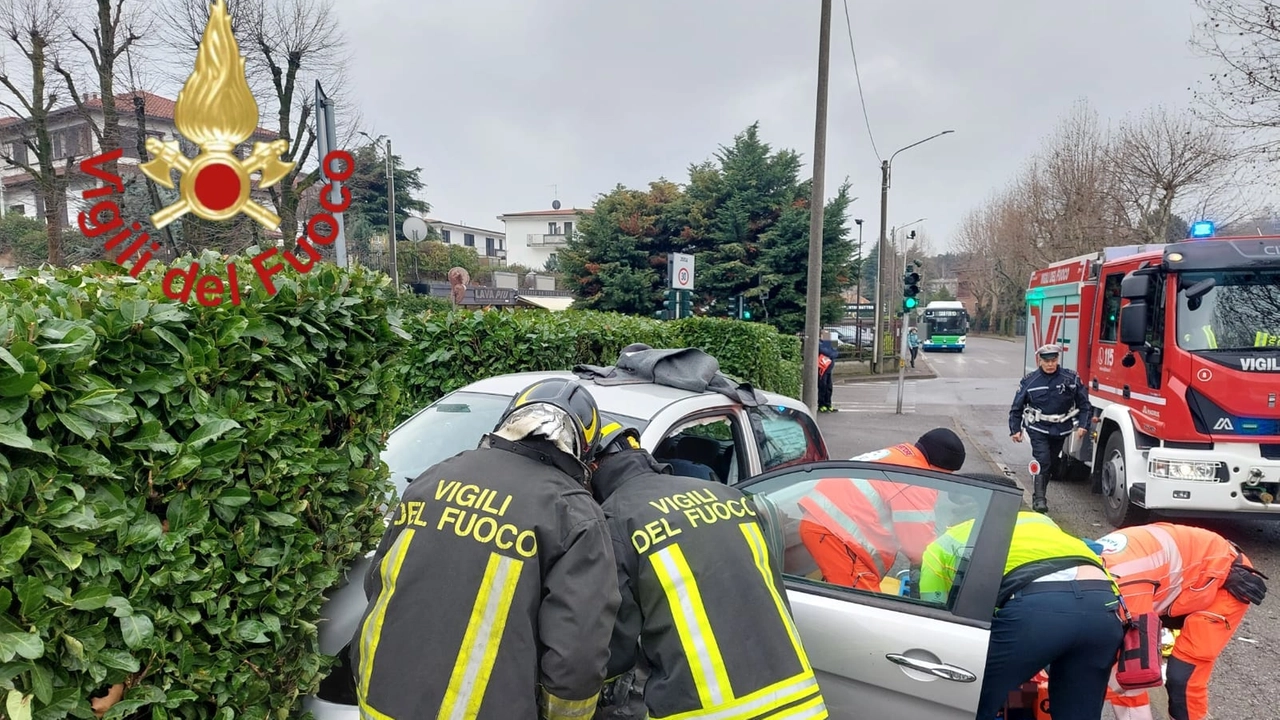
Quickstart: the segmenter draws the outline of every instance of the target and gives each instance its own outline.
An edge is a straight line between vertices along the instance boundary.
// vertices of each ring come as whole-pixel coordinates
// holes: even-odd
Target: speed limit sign
[[[672,289],[689,290],[694,289],[694,256],[689,254],[671,253],[669,257],[670,279]]]

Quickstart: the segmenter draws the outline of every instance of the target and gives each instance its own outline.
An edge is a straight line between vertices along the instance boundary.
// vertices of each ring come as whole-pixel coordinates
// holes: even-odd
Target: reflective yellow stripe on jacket
[[[829,717],[815,677],[800,642],[798,633],[782,602],[779,588],[774,586],[767,543],[756,524],[743,524],[741,528],[758,570],[771,590],[776,610],[784,623],[802,669],[800,673],[740,697],[735,695],[696,581],[678,544],[673,544],[649,556],[666,598],[698,691],[702,708],[653,720],[751,720],[766,718],[773,720],[820,720]]]
[[[455,662],[437,720],[463,720],[476,717],[480,709],[506,624],[509,611],[519,580],[524,561],[491,552]],[[362,629],[358,697],[362,720],[395,720],[368,704],[369,682],[387,608],[394,594],[401,566],[416,531],[408,528],[399,537],[382,562],[382,590]],[[589,710],[585,715],[573,713],[547,716],[553,720],[590,716]],[[596,698],[587,701],[592,709],[596,706]]]

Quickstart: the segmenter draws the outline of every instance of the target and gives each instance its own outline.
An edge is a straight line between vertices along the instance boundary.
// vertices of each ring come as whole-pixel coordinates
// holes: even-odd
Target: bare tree
[[[59,0],[8,0],[0,6],[0,29],[7,44],[21,52],[28,77],[14,80],[7,67],[0,71],[0,84],[8,97],[0,101],[0,106],[18,118],[19,141],[25,152],[17,153],[6,147],[0,154],[4,161],[21,168],[33,178],[42,203],[47,229],[49,263],[56,265],[63,263],[62,232],[66,214],[66,173],[72,163],[69,158],[61,176],[58,172],[48,117],[57,105],[58,95],[48,82],[48,71],[56,62],[57,49],[64,39],[61,33],[66,23]]]
[[[1280,128],[1280,4],[1267,0],[1195,0],[1196,4],[1205,14],[1192,41],[1192,46],[1221,65],[1221,69],[1210,76],[1210,90],[1199,94],[1207,113],[1223,127],[1245,130],[1268,130]]]
[[[1203,201],[1212,196],[1219,196],[1233,184],[1233,169],[1238,156],[1236,148],[1227,133],[1198,121],[1186,112],[1157,107],[1149,110],[1136,120],[1122,125],[1113,144],[1111,162],[1117,192],[1134,233],[1133,241],[1144,243],[1164,242],[1170,235],[1171,222],[1178,207]]]
[[[311,157],[316,145],[314,83],[320,79],[327,94],[343,108],[344,140],[350,140],[359,126],[359,118],[349,101],[346,70],[349,60],[345,37],[337,23],[332,0],[228,0],[234,31],[246,60],[246,71],[256,97],[269,99],[261,108],[263,124],[289,143],[289,150],[282,158],[297,163],[280,183],[268,189],[281,221],[280,229],[286,238],[296,237],[300,228],[299,205],[309,189],[320,179],[319,164]],[[207,0],[169,0],[163,11],[173,29],[165,43],[176,52],[194,55],[208,17]]]
[[[70,35],[87,54],[89,69],[95,77],[100,97],[103,120],[100,128],[85,104],[85,99],[77,87],[73,70],[59,63],[54,66],[66,84],[71,98],[91,129],[99,145],[104,151],[120,147],[123,141],[120,120],[121,109],[128,114],[133,108],[117,108],[116,85],[121,69],[117,64],[146,31],[147,27],[140,27],[135,4],[127,14],[124,8],[125,0],[88,0],[93,12],[74,12],[76,16],[92,17],[93,21],[86,27],[69,27]],[[113,160],[104,164],[104,169],[113,174],[117,174],[117,162]],[[74,9],[80,11],[89,8],[79,5]]]

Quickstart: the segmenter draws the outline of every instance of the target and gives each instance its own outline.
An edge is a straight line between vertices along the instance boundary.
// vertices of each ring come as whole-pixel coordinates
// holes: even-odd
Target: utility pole
[[[884,308],[885,300],[885,249],[886,245],[888,192],[890,187],[890,160],[884,160],[881,165],[882,177],[882,184],[878,249],[876,294],[874,320],[873,351],[871,362],[871,374],[879,374],[881,365]]]
[[[807,281],[805,327],[805,340],[803,350],[802,387],[803,401],[813,414],[817,412],[817,369],[821,315],[822,285],[823,227],[825,203],[824,187],[829,71],[830,37],[832,6],[831,0],[821,0],[820,30],[813,167],[813,178],[811,188],[809,246]]]
[[[400,295],[400,286],[398,272],[396,239],[397,235],[394,178],[394,164],[392,158],[391,141],[388,137],[386,144],[386,171],[387,175],[389,244],[390,252],[391,273],[396,294]]]

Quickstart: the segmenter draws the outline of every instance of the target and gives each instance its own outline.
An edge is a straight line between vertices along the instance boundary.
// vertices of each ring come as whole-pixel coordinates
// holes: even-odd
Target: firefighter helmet
[[[606,455],[629,449],[641,449],[639,432],[632,427],[624,426],[617,422],[613,422],[602,428],[593,457],[597,460]]]
[[[551,378],[536,382],[524,389],[513,398],[495,428],[494,433],[509,440],[516,441],[532,436],[545,437],[563,451],[584,463],[589,460],[599,433],[599,411],[593,397],[578,381],[566,378]]]

